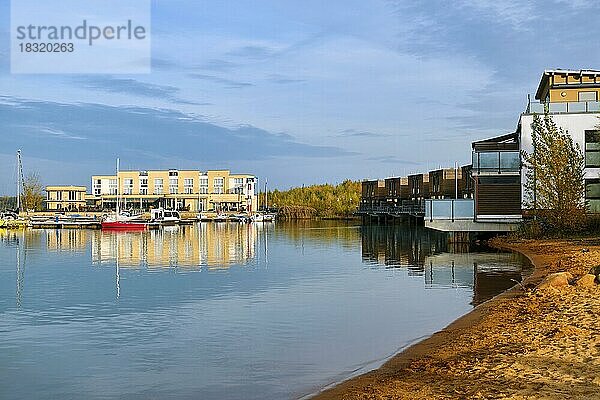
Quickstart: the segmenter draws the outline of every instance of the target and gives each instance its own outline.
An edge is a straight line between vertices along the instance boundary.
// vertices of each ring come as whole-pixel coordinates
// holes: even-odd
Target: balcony
[[[498,174],[519,173],[521,168],[520,153],[517,151],[502,151],[480,152],[476,151],[472,153],[472,173],[477,174]]]
[[[525,114],[531,114],[535,113],[540,114],[544,114],[546,105],[548,108],[548,112],[551,114],[580,113],[600,113],[600,102],[596,101],[565,102],[542,103],[538,102],[532,102],[530,101],[527,106]]]
[[[437,199],[435,200],[431,199],[429,200],[425,200],[425,220],[433,221],[436,220],[448,220],[452,221],[459,220],[474,220],[475,215],[474,210],[474,200],[470,199]]]

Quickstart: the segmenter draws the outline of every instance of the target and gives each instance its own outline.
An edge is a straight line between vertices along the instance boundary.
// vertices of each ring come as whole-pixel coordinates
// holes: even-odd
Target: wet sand
[[[441,331],[401,352],[378,369],[344,382],[317,395],[314,399],[506,399],[600,399],[600,286],[582,287],[571,285],[559,289],[535,290],[536,286],[550,273],[568,271],[577,279],[588,272],[591,267],[600,264],[600,239],[548,241],[512,241],[505,239],[495,239],[492,244],[497,247],[521,252],[531,260],[535,267],[533,273],[523,283],[479,306]]]

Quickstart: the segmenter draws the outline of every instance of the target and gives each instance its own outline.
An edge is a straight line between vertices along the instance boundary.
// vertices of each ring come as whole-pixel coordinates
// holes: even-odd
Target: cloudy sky
[[[284,188],[296,185],[407,174],[469,161],[470,141],[513,131],[529,94],[534,92],[544,68],[600,68],[597,21],[600,5],[593,1],[563,0],[530,1],[474,0],[438,1],[346,0],[258,1],[152,0],[152,73],[143,75],[11,75],[9,53],[9,0],[0,0],[0,193],[14,193],[14,151],[22,148],[25,172],[38,171],[46,184],[88,184],[91,173],[111,173],[118,155],[124,168],[139,169],[167,168],[228,169],[268,177],[270,187]]]

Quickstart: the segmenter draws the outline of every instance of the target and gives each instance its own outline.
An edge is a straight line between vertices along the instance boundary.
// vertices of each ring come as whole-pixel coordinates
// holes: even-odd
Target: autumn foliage
[[[544,233],[566,233],[575,232],[585,228],[585,196],[584,175],[585,159],[581,148],[566,131],[558,127],[547,113],[543,116],[534,115],[532,139],[534,149],[532,153],[522,152],[522,157],[526,168],[525,199],[525,205],[531,212]]]
[[[311,215],[322,218],[335,218],[352,216],[356,210],[359,204],[361,193],[361,182],[346,180],[341,183],[336,185],[328,184],[313,185],[305,187],[297,187],[284,191],[275,190],[268,193],[268,202],[270,208],[283,209],[297,209],[312,210]],[[261,195],[261,204],[264,204],[264,197]]]

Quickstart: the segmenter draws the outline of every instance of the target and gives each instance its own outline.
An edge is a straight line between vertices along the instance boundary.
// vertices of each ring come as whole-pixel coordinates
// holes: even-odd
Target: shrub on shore
[[[337,185],[327,184],[314,185],[303,187],[297,187],[283,191],[275,190],[268,193],[269,206],[278,209],[282,208],[296,210],[300,209],[307,210],[311,210],[311,216],[322,218],[346,218],[352,216],[359,205],[361,193],[361,183],[356,181],[346,180]],[[261,204],[264,204],[264,196],[261,196]]]

